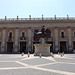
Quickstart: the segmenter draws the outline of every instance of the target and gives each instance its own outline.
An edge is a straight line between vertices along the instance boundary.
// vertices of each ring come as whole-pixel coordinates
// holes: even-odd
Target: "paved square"
[[[38,58],[40,57],[38,56],[35,57],[32,53],[29,58],[26,53],[22,58],[21,54],[0,54],[0,75],[75,75],[75,54],[65,54],[65,55],[61,57],[60,55],[55,54],[53,59],[51,56],[47,57]]]

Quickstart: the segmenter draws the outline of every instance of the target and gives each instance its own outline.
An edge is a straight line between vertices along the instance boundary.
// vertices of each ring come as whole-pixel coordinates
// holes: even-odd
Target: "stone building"
[[[51,49],[51,51],[55,52],[60,51],[61,47],[63,51],[67,52],[71,52],[73,48],[74,50],[75,48],[75,18],[70,17],[67,15],[68,16],[63,18],[63,17],[60,18],[55,16],[51,18],[45,18],[44,19],[43,14],[41,18],[31,18],[31,16],[28,17],[30,18],[19,18],[17,15],[17,18],[7,18],[6,15],[4,19],[0,19],[0,53],[19,53],[23,52],[27,53],[29,51],[33,53],[34,52],[34,48],[33,44],[38,43],[40,43],[40,40],[39,40],[36,42],[35,43],[34,37],[34,33],[40,31],[42,26],[45,26],[45,29],[50,29],[50,35],[47,41],[47,43],[52,44]]]

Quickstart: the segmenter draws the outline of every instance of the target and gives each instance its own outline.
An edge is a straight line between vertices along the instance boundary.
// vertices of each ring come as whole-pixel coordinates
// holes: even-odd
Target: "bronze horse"
[[[46,29],[46,32],[44,26],[41,30],[41,32],[38,32],[34,34],[34,39],[36,43],[37,40],[38,42],[40,38],[45,38],[46,40],[47,41],[50,36],[50,31],[51,33],[50,29]]]

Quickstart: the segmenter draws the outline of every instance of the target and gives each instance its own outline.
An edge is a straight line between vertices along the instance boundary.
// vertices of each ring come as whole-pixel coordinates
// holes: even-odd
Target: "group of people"
[[[74,53],[75,55],[75,50],[74,49],[66,51],[67,50],[64,50],[61,46],[59,51],[58,49],[59,54],[60,53],[64,53],[62,52],[67,53]]]

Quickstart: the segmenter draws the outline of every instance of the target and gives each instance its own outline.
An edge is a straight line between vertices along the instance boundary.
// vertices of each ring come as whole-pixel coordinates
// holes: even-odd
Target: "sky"
[[[0,0],[0,18],[5,18],[3,17],[7,16],[7,18],[16,18],[17,14],[19,17],[20,18],[29,18],[29,16],[30,14],[32,18],[38,18],[42,17],[42,13],[44,17],[54,17],[55,14],[57,17],[66,17],[68,15],[71,17],[75,17],[75,0]]]

